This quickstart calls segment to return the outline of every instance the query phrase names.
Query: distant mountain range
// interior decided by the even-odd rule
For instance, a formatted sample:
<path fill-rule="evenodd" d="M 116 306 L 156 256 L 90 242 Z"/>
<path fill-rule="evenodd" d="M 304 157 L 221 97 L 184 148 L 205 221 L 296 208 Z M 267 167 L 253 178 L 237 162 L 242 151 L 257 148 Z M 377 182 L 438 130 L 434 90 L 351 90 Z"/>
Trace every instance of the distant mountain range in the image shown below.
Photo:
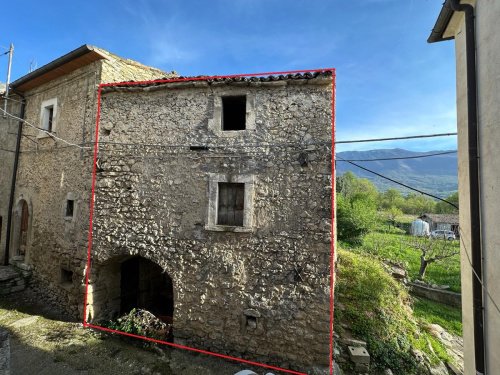
<path fill-rule="evenodd" d="M 357 164 L 400 182 L 424 191 L 441 197 L 445 197 L 458 190 L 457 161 L 457 154 L 450 151 L 439 151 L 415 152 L 398 148 L 396 149 L 380 149 L 365 151 L 346 151 L 337 153 L 336 171 L 339 176 L 349 170 L 359 177 L 370 179 L 381 192 L 391 188 L 395 188 L 407 193 L 409 190 L 339 159 L 351 160 Z M 397 160 L 359 161 L 355 160 L 400 158 L 413 157 L 445 153 L 441 155 Z"/>

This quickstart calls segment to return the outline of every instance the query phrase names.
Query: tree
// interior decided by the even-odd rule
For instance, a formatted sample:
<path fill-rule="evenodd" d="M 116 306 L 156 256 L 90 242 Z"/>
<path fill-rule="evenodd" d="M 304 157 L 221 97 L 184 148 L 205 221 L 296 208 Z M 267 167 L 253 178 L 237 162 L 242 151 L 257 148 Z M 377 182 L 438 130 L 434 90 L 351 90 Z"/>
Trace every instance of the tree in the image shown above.
<path fill-rule="evenodd" d="M 349 171 L 340 176 L 337 177 L 336 182 L 336 192 L 342 195 L 350 200 L 356 198 L 363 197 L 375 201 L 377 201 L 379 197 L 379 193 L 376 187 L 370 180 L 362 178 L 357 178 L 353 173 Z"/>
<path fill-rule="evenodd" d="M 429 264 L 451 257 L 460 253 L 460 249 L 450 241 L 423 237 L 415 237 L 407 244 L 421 253 L 420 260 L 419 279 L 423 279 L 427 268 Z"/>
<path fill-rule="evenodd" d="M 403 214 L 402 210 L 395 206 L 393 206 L 388 209 L 388 210 L 385 211 L 385 215 L 390 223 L 394 226 L 395 226 L 396 222 L 399 217 L 403 215 Z"/>
<path fill-rule="evenodd" d="M 401 192 L 402 191 L 396 190 L 398 189 L 391 188 L 386 191 L 382 194 L 381 195 L 381 207 L 383 208 L 390 209 L 394 207 L 396 208 L 400 208 L 403 206 L 404 202 L 404 198 Z"/>
<path fill-rule="evenodd" d="M 426 213 L 430 213 L 435 211 L 436 202 L 432 199 L 426 196 L 419 194 L 413 193 L 409 193 L 406 197 L 404 204 L 402 208 L 403 212 L 407 214 L 420 215 Z"/>
<path fill-rule="evenodd" d="M 439 201 L 436 205 L 435 212 L 438 213 L 445 214 L 449 214 L 458 213 L 458 209 L 457 209 L 451 205 L 445 202 Z M 459 207 L 459 201 L 458 192 L 455 192 L 445 198 L 445 200 L 454 204 L 458 207 Z"/>
<path fill-rule="evenodd" d="M 377 210 L 377 206 L 379 199 L 379 195 L 378 191 L 372 182 L 367 179 L 358 178 L 351 172 L 346 172 L 344 175 L 338 176 L 336 181 L 337 201 L 337 233 L 338 239 L 353 244 L 360 243 L 363 237 L 375 227 L 378 217 Z"/>

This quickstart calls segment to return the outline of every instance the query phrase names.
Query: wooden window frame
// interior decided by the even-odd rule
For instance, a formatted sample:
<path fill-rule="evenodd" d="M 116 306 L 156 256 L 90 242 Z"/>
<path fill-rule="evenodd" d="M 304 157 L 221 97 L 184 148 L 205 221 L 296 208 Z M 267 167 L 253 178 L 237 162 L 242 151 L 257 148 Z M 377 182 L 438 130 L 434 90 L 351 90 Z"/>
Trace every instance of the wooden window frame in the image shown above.
<path fill-rule="evenodd" d="M 253 175 L 236 175 L 214 174 L 209 174 L 208 195 L 208 202 L 207 219 L 205 227 L 206 230 L 215 231 L 244 232 L 253 232 L 255 228 L 253 226 L 253 212 L 254 190 L 254 183 L 255 179 Z M 244 184 L 243 222 L 242 225 L 224 225 L 218 224 L 219 194 L 219 183 L 240 183 Z"/>

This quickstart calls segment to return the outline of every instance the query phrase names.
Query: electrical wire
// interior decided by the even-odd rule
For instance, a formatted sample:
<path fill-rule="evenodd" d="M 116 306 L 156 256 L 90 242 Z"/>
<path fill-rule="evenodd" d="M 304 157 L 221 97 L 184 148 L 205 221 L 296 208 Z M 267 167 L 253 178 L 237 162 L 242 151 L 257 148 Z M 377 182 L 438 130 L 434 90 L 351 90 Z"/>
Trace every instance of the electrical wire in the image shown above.
<path fill-rule="evenodd" d="M 462 244 L 467 260 L 470 265 L 474 275 L 477 279 L 478 281 L 481 285 L 483 289 L 486 293 L 489 299 L 490 299 L 498 313 L 500 313 L 500 309 L 499 306 L 493 298 L 486 287 L 485 286 L 483 282 L 475 270 L 473 266 L 466 246 L 463 240 L 463 233 L 461 228 L 459 227 L 460 236 L 460 240 Z"/>
<path fill-rule="evenodd" d="M 376 172 L 352 162 L 337 156 L 337 159 L 339 159 L 339 161 L 343 161 L 353 165 L 368 172 L 390 181 L 394 183 L 402 186 L 419 193 L 434 198 L 438 200 L 446 203 L 458 209 L 458 206 L 457 206 L 453 203 L 432 194 L 423 191 L 412 187 L 401 182 L 400 182 Z"/>
<path fill-rule="evenodd" d="M 418 135 L 398 137 L 381 138 L 365 139 L 356 140 L 338 141 L 334 142 L 337 144 L 360 143 L 369 142 L 377 142 L 384 141 L 399 140 L 412 139 L 427 138 L 436 137 L 453 136 L 457 135 L 456 131 L 455 133 L 440 133 L 434 134 Z"/>
<path fill-rule="evenodd" d="M 457 150 L 453 150 L 455 151 L 451 151 L 436 153 L 428 154 L 411 156 L 401 157 L 386 158 L 364 159 L 343 159 L 343 161 L 352 162 L 359 162 L 380 161 L 400 160 L 413 159 L 429 157 L 451 154 L 457 153 Z"/>
<path fill-rule="evenodd" d="M 14 119 L 21 121 L 25 124 L 31 127 L 43 132 L 53 139 L 58 140 L 69 145 L 70 146 L 77 147 L 81 149 L 89 149 L 92 147 L 83 147 L 77 144 L 73 143 L 70 142 L 62 138 L 56 136 L 52 133 L 47 130 L 40 127 L 32 124 L 25 120 L 8 112 L 1 108 L 0 107 L 0 111 L 4 113 L 6 115 Z"/>

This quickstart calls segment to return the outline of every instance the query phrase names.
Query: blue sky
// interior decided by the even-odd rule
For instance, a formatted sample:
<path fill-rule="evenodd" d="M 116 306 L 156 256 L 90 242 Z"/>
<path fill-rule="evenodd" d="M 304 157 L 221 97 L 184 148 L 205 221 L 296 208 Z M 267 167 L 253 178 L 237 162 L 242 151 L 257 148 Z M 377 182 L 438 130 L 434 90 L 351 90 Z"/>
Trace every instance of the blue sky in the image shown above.
<path fill-rule="evenodd" d="M 27 74 L 32 59 L 39 67 L 85 43 L 95 45 L 125 57 L 166 70 L 175 70 L 183 75 L 244 73 L 332 67 L 337 69 L 337 140 L 451 132 L 456 132 L 454 42 L 427 44 L 426 40 L 441 8 L 442 0 L 170 0 L 153 1 L 139 0 L 28 1 L 4 3 L 4 16 L 0 45 L 5 48 L 11 41 L 15 46 L 12 79 Z M 421 140 L 343 145 L 338 147 L 339 151 L 399 147 L 416 150 L 456 149 L 456 137 Z M 0 80 L 5 80 L 6 55 L 0 58 Z"/>

